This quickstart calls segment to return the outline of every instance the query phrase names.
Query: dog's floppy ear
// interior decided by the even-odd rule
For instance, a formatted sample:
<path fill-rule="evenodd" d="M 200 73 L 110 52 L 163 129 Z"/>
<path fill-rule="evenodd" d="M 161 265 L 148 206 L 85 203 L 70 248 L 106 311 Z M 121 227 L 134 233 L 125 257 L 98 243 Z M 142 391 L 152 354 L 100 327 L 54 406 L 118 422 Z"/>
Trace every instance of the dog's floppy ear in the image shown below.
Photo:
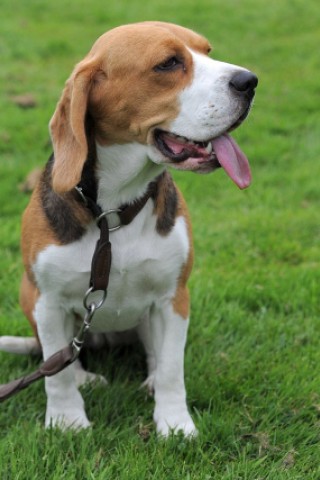
<path fill-rule="evenodd" d="M 89 92 L 94 75 L 97 70 L 97 63 L 93 60 L 82 60 L 75 68 L 71 76 L 67 81 L 60 100 L 57 106 L 49 126 L 53 145 L 54 155 L 54 163 L 52 173 L 52 187 L 58 193 L 65 193 L 75 187 L 81 178 L 82 170 L 88 154 L 88 146 L 85 129 L 85 122 Z"/>

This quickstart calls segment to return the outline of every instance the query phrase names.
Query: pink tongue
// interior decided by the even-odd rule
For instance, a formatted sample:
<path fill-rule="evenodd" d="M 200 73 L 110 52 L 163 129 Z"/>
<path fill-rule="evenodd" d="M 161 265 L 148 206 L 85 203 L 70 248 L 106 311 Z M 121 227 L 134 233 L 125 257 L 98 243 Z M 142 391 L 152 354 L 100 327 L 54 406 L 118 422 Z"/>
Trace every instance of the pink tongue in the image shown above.
<path fill-rule="evenodd" d="M 240 189 L 243 189 L 249 186 L 251 182 L 251 174 L 248 160 L 237 144 L 229 135 L 225 134 L 218 137 L 212 141 L 213 147 L 219 162 L 229 176 Z"/>

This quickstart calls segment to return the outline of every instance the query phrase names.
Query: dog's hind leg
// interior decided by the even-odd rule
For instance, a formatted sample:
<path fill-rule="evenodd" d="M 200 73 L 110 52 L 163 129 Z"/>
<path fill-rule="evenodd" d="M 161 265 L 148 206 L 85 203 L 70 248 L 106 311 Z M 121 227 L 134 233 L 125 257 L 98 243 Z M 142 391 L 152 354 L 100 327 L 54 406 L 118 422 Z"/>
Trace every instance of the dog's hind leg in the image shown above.
<path fill-rule="evenodd" d="M 75 371 L 75 379 L 77 387 L 85 386 L 87 384 L 97 384 L 99 383 L 103 385 L 107 385 L 108 383 L 106 379 L 103 375 L 93 373 L 88 371 L 83 368 L 80 361 L 76 360 L 74 363 Z"/>

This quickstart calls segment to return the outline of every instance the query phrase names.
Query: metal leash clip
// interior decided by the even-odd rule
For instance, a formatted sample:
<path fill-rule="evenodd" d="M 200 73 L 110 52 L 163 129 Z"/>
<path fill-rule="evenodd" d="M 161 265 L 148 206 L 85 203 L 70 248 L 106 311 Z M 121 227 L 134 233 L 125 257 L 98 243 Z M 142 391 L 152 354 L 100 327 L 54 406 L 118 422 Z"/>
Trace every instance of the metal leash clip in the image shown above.
<path fill-rule="evenodd" d="M 84 308 L 86 309 L 86 313 L 84 317 L 83 322 L 77 334 L 73 339 L 71 345 L 73 352 L 73 360 L 79 357 L 81 350 L 83 346 L 86 334 L 90 328 L 93 317 L 96 311 L 101 308 L 104 303 L 107 296 L 107 291 L 102 289 L 102 295 L 101 299 L 97 302 L 92 301 L 90 304 L 88 301 L 89 297 L 93 292 L 93 287 L 90 287 L 87 291 L 84 297 L 83 302 Z"/>

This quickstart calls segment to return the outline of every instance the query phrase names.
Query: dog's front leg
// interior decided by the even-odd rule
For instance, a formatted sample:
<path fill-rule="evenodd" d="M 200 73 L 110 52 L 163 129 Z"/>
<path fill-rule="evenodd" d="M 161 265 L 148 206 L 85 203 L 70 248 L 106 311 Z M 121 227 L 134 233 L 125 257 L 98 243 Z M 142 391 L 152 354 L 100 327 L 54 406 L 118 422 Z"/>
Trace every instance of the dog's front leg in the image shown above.
<path fill-rule="evenodd" d="M 77 429 L 89 427 L 90 423 L 87 418 L 84 408 L 84 403 L 81 395 L 76 385 L 75 372 L 75 368 L 73 364 L 66 368 L 66 369 L 52 377 L 45 378 L 45 385 L 47 397 L 47 406 L 45 423 L 47 427 L 52 426 L 57 426 L 62 429 L 73 428 Z M 60 306 L 60 299 L 47 296 L 42 294 L 39 298 L 35 310 L 35 317 L 37 324 L 39 337 L 42 347 L 44 360 L 68 344 L 73 336 L 73 316 L 66 314 Z"/>
<path fill-rule="evenodd" d="M 166 302 L 164 305 L 155 307 L 151 313 L 150 320 L 151 333 L 156 362 L 156 367 L 154 379 L 155 403 L 154 419 L 157 427 L 157 432 L 161 435 L 168 436 L 173 429 L 176 432 L 181 431 L 187 436 L 196 435 L 196 429 L 188 410 L 186 402 L 186 394 L 184 382 L 184 351 L 188 326 L 188 319 L 184 318 L 174 311 L 171 302 Z"/>

